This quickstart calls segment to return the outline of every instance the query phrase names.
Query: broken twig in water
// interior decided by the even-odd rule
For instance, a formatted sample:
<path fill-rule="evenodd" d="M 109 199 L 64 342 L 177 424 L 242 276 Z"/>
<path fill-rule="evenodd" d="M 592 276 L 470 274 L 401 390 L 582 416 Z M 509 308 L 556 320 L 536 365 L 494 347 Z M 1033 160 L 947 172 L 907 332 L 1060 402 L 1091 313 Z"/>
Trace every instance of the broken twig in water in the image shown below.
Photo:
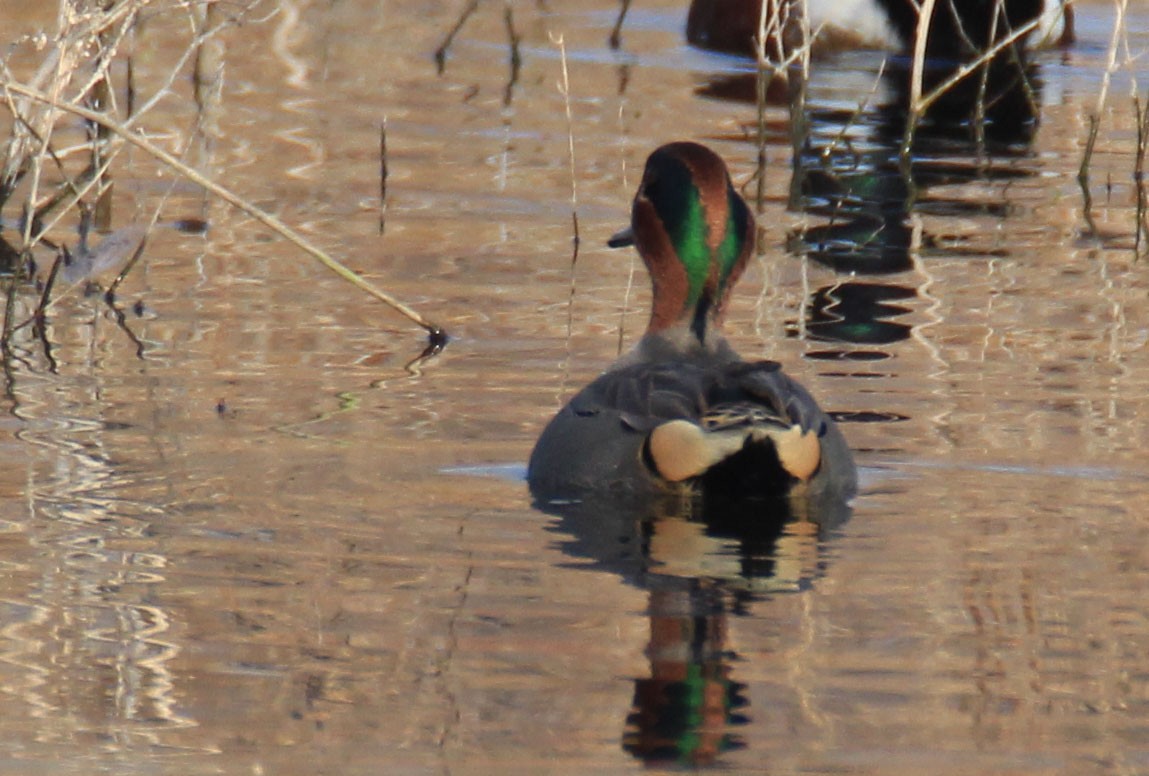
<path fill-rule="evenodd" d="M 180 161 L 173 155 L 137 134 L 129 127 L 105 115 L 71 103 L 59 101 L 38 90 L 14 83 L 5 83 L 2 88 L 9 92 L 48 104 L 105 127 L 124 141 L 144 151 L 174 170 L 185 178 L 209 191 L 266 226 L 313 257 L 337 275 L 381 301 L 426 330 L 433 336 L 443 335 L 443 330 L 397 299 L 364 279 L 285 224 L 279 219 Z"/>
<path fill-rule="evenodd" d="M 609 45 L 612 50 L 618 50 L 621 45 L 621 31 L 632 0 L 621 0 L 621 5 L 619 13 L 614 26 L 609 37 Z"/>
<path fill-rule="evenodd" d="M 521 37 L 516 32 L 514 27 L 512 7 L 508 0 L 504 14 L 504 21 L 510 44 L 510 73 L 504 94 L 504 107 L 509 107 L 512 101 L 513 91 L 519 77 L 522 61 L 520 50 Z"/>

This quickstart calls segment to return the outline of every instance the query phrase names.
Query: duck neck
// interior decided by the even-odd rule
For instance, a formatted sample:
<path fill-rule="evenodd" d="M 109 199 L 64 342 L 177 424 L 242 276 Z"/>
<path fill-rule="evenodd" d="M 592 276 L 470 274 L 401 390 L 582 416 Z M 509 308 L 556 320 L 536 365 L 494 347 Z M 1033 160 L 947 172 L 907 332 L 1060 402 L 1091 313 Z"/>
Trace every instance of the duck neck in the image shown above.
<path fill-rule="evenodd" d="M 669 326 L 648 330 L 630 353 L 623 357 L 624 363 L 651 363 L 675 360 L 694 360 L 720 362 L 736 361 L 738 357 L 722 333 L 717 319 L 711 314 L 696 309 L 697 317 L 685 316 Z"/>

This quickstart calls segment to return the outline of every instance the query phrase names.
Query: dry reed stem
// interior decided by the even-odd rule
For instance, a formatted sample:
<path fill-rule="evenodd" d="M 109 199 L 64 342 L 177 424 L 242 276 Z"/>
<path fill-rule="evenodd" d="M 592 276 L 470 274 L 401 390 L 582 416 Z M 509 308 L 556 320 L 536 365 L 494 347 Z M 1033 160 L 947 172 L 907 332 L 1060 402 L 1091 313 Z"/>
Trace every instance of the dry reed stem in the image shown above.
<path fill-rule="evenodd" d="M 1083 214 L 1089 234 L 1097 235 L 1098 231 L 1092 212 L 1092 196 L 1090 190 L 1090 175 L 1089 170 L 1099 133 L 1101 116 L 1107 98 L 1113 74 L 1118 70 L 1117 55 L 1124 27 L 1128 0 L 1114 0 L 1116 13 L 1108 50 L 1106 64 L 1102 77 L 1102 84 L 1094 111 L 1088 116 L 1089 128 L 1082 160 L 1077 177 L 1083 200 Z"/>
<path fill-rule="evenodd" d="M 564 39 L 562 35 L 551 36 L 552 42 L 559 48 L 562 78 L 558 87 L 564 99 L 564 106 L 567 128 L 568 152 L 571 186 L 571 210 L 573 234 L 572 238 L 573 252 L 571 261 L 572 267 L 577 261 L 580 240 L 578 218 L 578 193 L 575 150 L 573 127 L 573 117 L 570 94 L 569 72 Z"/>
<path fill-rule="evenodd" d="M 929 26 L 933 18 L 936 0 L 923 0 L 918 9 L 918 21 L 915 33 L 915 43 L 912 55 L 909 104 L 912 115 L 916 112 L 916 106 L 920 103 L 923 77 L 926 58 L 926 49 Z"/>
<path fill-rule="evenodd" d="M 316 259 L 337 275 L 386 304 L 435 336 L 442 336 L 442 329 L 396 298 L 367 281 L 289 227 L 279 219 L 185 164 L 168 152 L 133 131 L 130 127 L 105 115 L 72 103 L 61 102 L 38 90 L 14 83 L 3 84 L 5 90 L 35 101 L 49 103 L 54 107 L 103 126 L 122 140 L 138 148 L 164 164 L 186 179 L 200 186 L 263 224 Z"/>
<path fill-rule="evenodd" d="M 144 3 L 137 0 L 126 0 L 103 9 L 82 9 L 79 3 L 63 4 L 60 15 L 60 30 L 49 53 L 31 81 L 32 88 L 42 88 L 46 80 L 48 93 L 58 101 L 63 100 L 62 93 L 72 83 L 82 64 L 90 59 L 89 50 L 95 49 L 95 66 L 86 81 L 74 85 L 76 101 L 91 99 L 97 85 L 108 82 L 111 62 Z M 52 104 L 40 104 L 34 108 L 27 100 L 17 103 L 9 99 L 9 107 L 18 118 L 6 147 L 7 154 L 2 176 L 4 190 L 0 197 L 5 200 L 17 181 L 28 174 L 30 183 L 26 211 L 40 215 L 41 207 L 37 203 L 41 182 L 43 160 L 50 152 L 51 137 L 58 118 L 58 110 Z M 25 248 L 32 243 L 33 219 L 28 218 L 23 229 Z M 5 79 L 12 80 L 6 68 L 2 71 Z M 94 149 L 96 138 L 85 148 Z"/>
<path fill-rule="evenodd" d="M 760 214 L 764 211 L 767 161 L 766 154 L 766 100 L 769 83 L 776 77 L 791 78 L 791 70 L 796 63 L 801 65 L 795 76 L 799 82 L 796 87 L 791 82 L 790 121 L 793 151 L 797 160 L 807 129 L 805 101 L 813 42 L 820 30 L 810 30 L 807 0 L 800 0 L 798 20 L 802 43 L 792 51 L 786 51 L 785 38 L 791 10 L 795 7 L 790 0 L 764 0 L 761 7 L 755 44 L 757 71 L 756 75 L 757 143 L 755 209 Z M 769 45 L 773 51 L 766 51 Z"/>
<path fill-rule="evenodd" d="M 805 0 L 801 0 L 801 12 L 798 20 L 802 36 L 802 44 L 791 51 L 786 51 L 784 43 L 785 32 L 790 19 L 790 11 L 793 6 L 788 0 L 764 0 L 759 18 L 758 33 L 755 40 L 757 63 L 760 69 L 764 68 L 777 75 L 784 75 L 795 64 L 802 64 L 802 78 L 808 78 L 811 52 L 813 40 L 821 30 L 812 31 L 809 26 Z M 767 53 L 767 45 L 772 42 L 773 51 Z"/>

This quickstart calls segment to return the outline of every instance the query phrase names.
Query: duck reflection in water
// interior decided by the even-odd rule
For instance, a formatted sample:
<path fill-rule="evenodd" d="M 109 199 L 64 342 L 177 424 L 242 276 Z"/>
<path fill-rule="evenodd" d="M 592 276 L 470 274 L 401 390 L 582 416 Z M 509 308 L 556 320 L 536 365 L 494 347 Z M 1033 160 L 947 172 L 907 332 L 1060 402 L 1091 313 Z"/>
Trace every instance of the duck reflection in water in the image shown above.
<path fill-rule="evenodd" d="M 650 676 L 635 680 L 634 704 L 624 728 L 623 747 L 644 760 L 705 764 L 743 743 L 731 727 L 745 720 L 743 688 L 732 678 L 732 654 L 726 646 L 727 616 L 773 590 L 801 588 L 819 571 L 818 550 L 823 531 L 845 521 L 856 485 L 856 470 L 846 441 L 829 415 L 775 361 L 744 362 L 722 336 L 720 326 L 729 296 L 753 249 L 755 222 L 718 156 L 703 146 L 682 141 L 661 147 L 649 157 L 632 210 L 631 229 L 613 238 L 613 245 L 635 244 L 650 273 L 654 290 L 649 328 L 635 348 L 579 393 L 546 425 L 531 455 L 527 478 L 539 508 L 558 516 L 565 551 L 618 574 L 650 592 Z"/>
<path fill-rule="evenodd" d="M 649 638 L 646 650 L 650 673 L 635 678 L 631 707 L 622 716 L 622 747 L 636 757 L 651 763 L 709 764 L 720 760 L 723 753 L 749 745 L 738 732 L 752 717 L 747 686 L 737 680 L 738 654 L 729 647 L 728 632 L 737 629 L 738 618 L 766 605 L 769 596 L 807 591 L 825 571 L 824 542 L 851 516 L 848 504 L 839 499 L 807 500 L 787 497 L 708 501 L 697 495 L 687 499 L 666 496 L 641 503 L 594 494 L 574 503 L 540 502 L 539 508 L 560 518 L 553 527 L 562 550 L 572 557 L 593 561 L 587 568 L 616 574 L 648 593 Z"/>
<path fill-rule="evenodd" d="M 921 89 L 926 95 L 1019 30 L 1033 28 L 951 86 L 920 115 L 911 111 L 913 69 L 911 56 L 917 29 L 917 7 L 902 0 L 848 0 L 830 3 L 781 0 L 767 9 L 780 14 L 767 28 L 782 31 L 766 52 L 778 60 L 800 42 L 797 15 L 807 7 L 817 55 L 808 82 L 796 77 L 767 92 L 791 107 L 790 139 L 794 156 L 789 205 L 819 220 L 792 233 L 788 249 L 855 279 L 817 290 L 811 297 L 803 330 L 819 338 L 865 346 L 906 337 L 910 327 L 888 320 L 889 305 L 873 306 L 882 316 L 868 320 L 838 317 L 846 309 L 862 310 L 849 300 L 875 296 L 863 277 L 911 271 L 916 259 L 941 250 L 949 257 L 1009 251 L 934 234 L 920 215 L 977 219 L 988 215 L 1006 218 L 1010 205 L 969 197 L 962 184 L 1006 182 L 1036 174 L 1025 162 L 1039 124 L 1042 85 L 1034 48 L 1068 44 L 1073 38 L 1073 9 L 1060 0 L 959 0 L 936 3 L 929 28 Z M 752 54 L 762 0 L 693 0 L 686 35 L 695 46 L 743 54 Z M 756 102 L 756 72 L 716 76 L 698 90 L 703 96 Z M 827 107 L 815 98 L 827 89 L 840 101 L 842 78 L 856 82 L 869 103 L 860 110 Z M 845 46 L 877 48 L 895 53 L 885 59 L 854 57 L 847 66 L 826 55 Z M 913 297 L 915 290 L 886 284 L 880 290 L 890 300 Z M 902 153 L 907 139 L 912 141 L 911 153 Z M 870 73 L 857 68 L 869 61 Z"/>

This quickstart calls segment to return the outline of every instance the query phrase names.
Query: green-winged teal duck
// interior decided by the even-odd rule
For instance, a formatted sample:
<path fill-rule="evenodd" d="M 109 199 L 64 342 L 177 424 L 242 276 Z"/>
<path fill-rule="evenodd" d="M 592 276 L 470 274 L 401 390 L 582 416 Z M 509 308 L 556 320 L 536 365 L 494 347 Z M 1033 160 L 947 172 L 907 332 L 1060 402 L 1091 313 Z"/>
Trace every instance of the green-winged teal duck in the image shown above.
<path fill-rule="evenodd" d="M 544 500 L 607 492 L 640 495 L 698 491 L 744 496 L 782 497 L 796 488 L 848 498 L 855 489 L 855 467 L 844 437 L 807 391 L 771 361 L 743 361 L 723 337 L 720 327 L 730 294 L 754 249 L 755 225 L 752 213 L 733 187 L 724 162 L 708 148 L 690 141 L 664 145 L 650 155 L 633 204 L 631 228 L 612 239 L 612 245 L 634 244 L 648 268 L 653 284 L 652 312 L 647 330 L 635 347 L 569 401 L 544 429 L 530 457 L 528 480 L 534 497 Z"/>

